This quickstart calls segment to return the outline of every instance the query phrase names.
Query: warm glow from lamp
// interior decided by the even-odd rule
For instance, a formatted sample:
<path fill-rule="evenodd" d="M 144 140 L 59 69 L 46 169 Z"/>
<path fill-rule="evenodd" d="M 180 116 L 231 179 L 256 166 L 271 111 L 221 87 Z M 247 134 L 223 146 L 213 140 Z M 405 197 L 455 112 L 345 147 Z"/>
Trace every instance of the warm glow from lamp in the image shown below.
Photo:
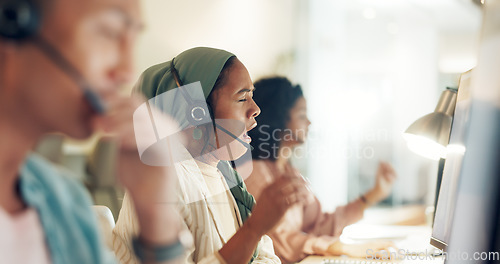
<path fill-rule="evenodd" d="M 440 144 L 433 140 L 423 136 L 415 135 L 407 133 L 404 133 L 403 136 L 407 142 L 408 148 L 415 153 L 424 157 L 434 160 L 438 160 L 441 158 L 445 158 L 447 152 L 446 147 Z"/>
<path fill-rule="evenodd" d="M 447 153 L 450 154 L 458 154 L 463 156 L 465 153 L 466 149 L 464 145 L 460 144 L 451 144 L 447 146 Z"/>
<path fill-rule="evenodd" d="M 450 89 L 446 89 L 442 94 L 434 112 L 418 119 L 407 129 L 403 135 L 407 143 L 408 148 L 419 155 L 435 160 L 439 160 L 439 158 L 445 158 L 447 152 L 446 148 L 448 144 L 452 121 L 456 103 L 457 91 Z"/>

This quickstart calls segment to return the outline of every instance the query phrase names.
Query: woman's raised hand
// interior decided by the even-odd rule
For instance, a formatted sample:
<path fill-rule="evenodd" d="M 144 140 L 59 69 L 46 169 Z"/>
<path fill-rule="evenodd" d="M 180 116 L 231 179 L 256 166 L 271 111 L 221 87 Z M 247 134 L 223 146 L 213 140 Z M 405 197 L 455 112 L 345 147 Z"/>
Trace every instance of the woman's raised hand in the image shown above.
<path fill-rule="evenodd" d="M 375 204 L 383 200 L 388 197 L 392 190 L 394 183 L 397 178 L 397 174 L 393 168 L 389 163 L 385 162 L 380 162 L 379 166 L 377 170 L 376 175 L 375 186 L 369 191 L 365 194 L 365 198 L 370 206 L 371 205 Z"/>
<path fill-rule="evenodd" d="M 248 221 L 253 231 L 260 235 L 263 235 L 273 229 L 277 225 L 288 209 L 297 204 L 304 203 L 306 202 L 310 193 L 306 186 L 308 185 L 302 177 L 296 177 L 295 172 L 287 171 L 286 174 L 276 180 L 264 189 L 261 194 Z"/>

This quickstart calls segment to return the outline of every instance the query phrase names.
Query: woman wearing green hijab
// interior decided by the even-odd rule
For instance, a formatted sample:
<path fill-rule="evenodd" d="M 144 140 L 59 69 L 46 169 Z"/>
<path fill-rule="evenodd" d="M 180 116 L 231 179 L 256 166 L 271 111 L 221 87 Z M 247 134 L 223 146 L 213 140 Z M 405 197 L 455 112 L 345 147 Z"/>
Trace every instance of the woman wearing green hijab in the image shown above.
<path fill-rule="evenodd" d="M 252 99 L 254 87 L 248 71 L 235 55 L 225 51 L 209 48 L 194 48 L 181 53 L 171 61 L 151 67 L 143 73 L 134 92 L 145 94 L 151 104 L 175 118 L 179 123 L 183 134 L 189 139 L 182 147 L 175 150 L 176 161 L 174 165 L 179 179 L 178 193 L 179 211 L 185 225 L 194 238 L 194 247 L 185 258 L 187 263 L 280 263 L 279 258 L 275 255 L 271 240 L 265 234 L 277 224 L 288 208 L 304 200 L 307 195 L 303 180 L 298 177 L 281 177 L 263 191 L 257 204 L 247 191 L 242 179 L 233 169 L 229 162 L 237 159 L 245 154 L 251 139 L 246 132 L 257 126 L 255 118 L 261 111 Z M 113 248 L 123 263 L 133 263 L 130 245 L 131 236 L 138 234 L 137 223 L 130 200 L 126 195 L 114 231 Z M 204 117 L 206 111 L 210 112 L 210 116 Z M 195 90 L 201 85 L 200 91 Z"/>

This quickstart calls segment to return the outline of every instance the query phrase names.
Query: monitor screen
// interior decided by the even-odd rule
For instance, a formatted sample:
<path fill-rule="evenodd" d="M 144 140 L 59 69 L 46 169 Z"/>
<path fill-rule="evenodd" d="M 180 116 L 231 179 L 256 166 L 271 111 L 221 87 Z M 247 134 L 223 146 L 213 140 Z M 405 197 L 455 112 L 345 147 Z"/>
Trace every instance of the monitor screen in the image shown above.
<path fill-rule="evenodd" d="M 500 137 L 500 48 L 500 1 L 484 1 L 483 12 L 483 21 L 477 66 L 474 70 L 472 89 L 473 90 L 469 125 L 467 135 L 466 146 L 467 150 L 463 160 L 451 235 L 445 263 L 450 264 L 475 263 L 473 264 L 500 263 Z"/>
<path fill-rule="evenodd" d="M 437 204 L 436 208 L 431 241 L 432 245 L 444 251 L 446 249 L 450 236 L 452 219 L 454 214 L 455 204 L 457 197 L 457 190 L 462 161 L 465 151 L 465 136 L 468 124 L 470 108 L 470 93 L 471 71 L 461 74 L 454 116 L 451 129 L 449 144 L 447 148 L 447 152 Z"/>

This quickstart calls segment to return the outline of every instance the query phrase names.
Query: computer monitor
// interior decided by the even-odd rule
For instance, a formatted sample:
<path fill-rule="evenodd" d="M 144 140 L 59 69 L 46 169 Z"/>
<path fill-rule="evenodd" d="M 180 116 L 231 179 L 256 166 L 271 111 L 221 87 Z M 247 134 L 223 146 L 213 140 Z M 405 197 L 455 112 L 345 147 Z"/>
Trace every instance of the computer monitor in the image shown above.
<path fill-rule="evenodd" d="M 474 70 L 472 99 L 469 125 L 466 142 L 467 151 L 464 157 L 458 188 L 457 202 L 454 215 L 448 250 L 449 254 L 446 259 L 446 264 L 471 264 L 500 263 L 500 76 L 499 72 L 500 66 L 500 22 L 498 14 L 500 14 L 500 1 L 484 1 L 483 14 L 483 22 L 479 46 L 478 63 Z"/>
<path fill-rule="evenodd" d="M 449 142 L 447 149 L 446 162 L 445 160 L 436 208 L 432 234 L 430 244 L 441 250 L 445 251 L 447 247 L 450 238 L 452 219 L 454 214 L 457 195 L 457 191 L 460 172 L 465 151 L 465 139 L 469 120 L 470 100 L 471 99 L 470 92 L 471 74 L 471 70 L 462 74 L 460 78 L 454 117 L 452 124 Z"/>
<path fill-rule="evenodd" d="M 463 161 L 462 171 L 458 188 L 457 203 L 453 220 L 448 252 L 447 263 L 457 264 L 468 263 L 499 263 L 500 259 L 500 158 L 500 103 L 496 105 L 486 101 L 473 100 L 471 110 L 470 126 L 466 145 L 467 151 Z"/>

